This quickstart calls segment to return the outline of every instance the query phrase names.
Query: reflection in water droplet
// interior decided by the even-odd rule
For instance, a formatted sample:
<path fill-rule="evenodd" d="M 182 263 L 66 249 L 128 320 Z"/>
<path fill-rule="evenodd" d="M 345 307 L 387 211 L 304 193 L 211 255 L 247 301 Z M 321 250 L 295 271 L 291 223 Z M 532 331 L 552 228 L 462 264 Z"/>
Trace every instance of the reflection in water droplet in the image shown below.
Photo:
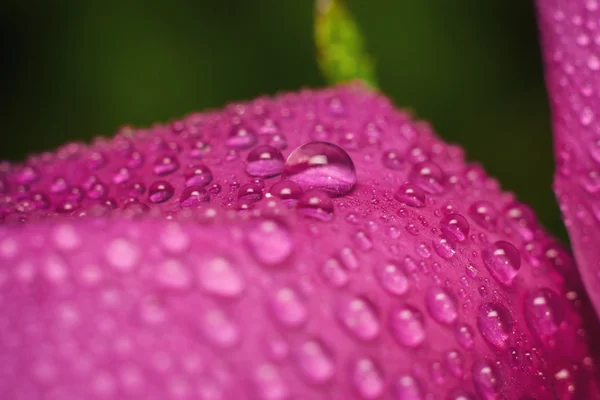
<path fill-rule="evenodd" d="M 378 318 L 373 305 L 367 300 L 361 297 L 355 297 L 345 301 L 339 311 L 339 318 L 342 324 L 352 335 L 358 339 L 366 341 L 375 339 L 379 335 L 380 329 Z"/>
<path fill-rule="evenodd" d="M 282 223 L 274 219 L 258 219 L 250 222 L 246 231 L 245 239 L 253 256 L 262 264 L 268 266 L 273 266 L 282 264 L 289 258 L 293 251 L 294 247 L 294 240 L 289 228 Z"/>
<path fill-rule="evenodd" d="M 290 155 L 286 161 L 283 170 L 283 178 L 297 182 L 304 190 L 313 189 L 319 189 L 331 196 L 342 196 L 350 192 L 353 188 L 356 182 L 356 173 L 353 161 L 347 153 L 339 147 L 330 143 L 324 142 L 310 142 L 295 149 Z"/>
<path fill-rule="evenodd" d="M 456 252 L 455 243 L 443 236 L 433 240 L 432 244 L 436 253 L 441 257 L 445 259 L 449 259 L 453 257 Z"/>
<path fill-rule="evenodd" d="M 469 224 L 467 220 L 462 215 L 458 214 L 448 214 L 443 217 L 440 222 L 440 227 L 443 233 L 448 237 L 460 242 L 464 241 L 468 238 L 469 230 Z"/>
<path fill-rule="evenodd" d="M 195 185 L 206 186 L 211 182 L 213 178 L 212 171 L 208 167 L 203 164 L 195 164 L 188 167 L 184 174 L 185 181 L 187 186 L 191 186 Z"/>
<path fill-rule="evenodd" d="M 521 261 L 519 252 L 511 243 L 504 241 L 498 241 L 484 249 L 481 253 L 482 260 L 492 275 L 501 283 L 505 285 L 510 285 L 519 272 Z"/>
<path fill-rule="evenodd" d="M 513 329 L 513 320 L 509 311 L 506 307 L 498 303 L 484 303 L 479 309 L 477 317 L 477 325 L 480 332 L 486 341 L 492 345 L 500 349 L 504 349 L 506 347 L 506 343 Z"/>
<path fill-rule="evenodd" d="M 277 149 L 268 145 L 263 145 L 257 147 L 250 152 L 247 157 L 245 170 L 248 175 L 266 178 L 274 177 L 280 174 L 284 165 L 284 159 L 282 153 Z"/>
<path fill-rule="evenodd" d="M 174 189 L 172 185 L 168 182 L 164 180 L 160 180 L 152 183 L 148 190 L 148 195 L 150 202 L 155 203 L 160 203 L 164 202 L 168 200 L 172 197 L 174 193 Z"/>
<path fill-rule="evenodd" d="M 445 182 L 445 176 L 441 168 L 433 162 L 429 161 L 424 161 L 413 166 L 409 175 L 409 179 L 428 193 L 433 194 L 440 194 L 445 190 L 444 186 Z"/>
<path fill-rule="evenodd" d="M 394 195 L 395 199 L 411 207 L 420 208 L 424 207 L 425 203 L 425 194 L 423 190 L 419 187 L 410 183 L 406 183 L 401 185 Z"/>
<path fill-rule="evenodd" d="M 391 331 L 394 338 L 401 344 L 408 347 L 416 347 L 423 343 L 425 339 L 425 332 L 422 315 L 418 310 L 411 306 L 396 306 L 391 309 L 389 318 Z"/>

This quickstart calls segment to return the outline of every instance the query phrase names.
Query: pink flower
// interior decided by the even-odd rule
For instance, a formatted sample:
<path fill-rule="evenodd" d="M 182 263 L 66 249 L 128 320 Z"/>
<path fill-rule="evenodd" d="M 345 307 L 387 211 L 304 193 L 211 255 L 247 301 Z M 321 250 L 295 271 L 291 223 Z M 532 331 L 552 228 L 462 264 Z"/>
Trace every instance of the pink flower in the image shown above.
<path fill-rule="evenodd" d="M 356 84 L 314 91 L 309 90 L 230 105 L 223 110 L 198 114 L 144 130 L 124 128 L 112 139 L 98 139 L 89 146 L 69 144 L 52 153 L 32 156 L 21 165 L 1 165 L 0 201 L 0 391 L 7 399 L 438 399 L 596 398 L 600 395 L 593 339 L 599 326 L 570 255 L 539 226 L 532 211 L 505 191 L 476 164 L 465 163 L 462 148 L 443 143 L 426 123 L 413 120 L 381 95 Z M 593 300 L 598 256 L 594 249 L 593 191 L 586 186 L 592 161 L 588 154 L 595 124 L 578 121 L 594 97 L 586 97 L 580 79 L 589 64 L 592 50 L 578 50 L 576 37 L 589 30 L 583 15 L 586 5 L 565 1 L 540 2 L 559 147 L 562 172 L 556 183 L 563 194 L 579 264 Z M 598 14 L 588 0 L 586 16 Z M 562 2 L 562 17 L 555 14 Z"/>

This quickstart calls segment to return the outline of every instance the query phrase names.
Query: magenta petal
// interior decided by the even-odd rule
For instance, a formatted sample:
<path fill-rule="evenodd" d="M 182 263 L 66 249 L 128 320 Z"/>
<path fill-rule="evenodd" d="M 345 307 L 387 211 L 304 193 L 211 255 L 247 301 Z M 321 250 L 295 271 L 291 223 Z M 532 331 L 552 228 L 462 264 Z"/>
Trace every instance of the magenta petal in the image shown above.
<path fill-rule="evenodd" d="M 554 187 L 570 237 L 579 269 L 596 311 L 600 313 L 600 99 L 600 3 L 595 0 L 538 0 L 538 7 L 546 70 L 546 75 L 552 110 L 556 160 L 556 167 Z"/>
<path fill-rule="evenodd" d="M 462 149 L 442 143 L 428 126 L 395 109 L 386 98 L 355 85 L 258 99 L 138 132 L 126 127 L 112 140 L 99 139 L 89 147 L 70 144 L 53 153 L 32 157 L 22 165 L 0 164 L 0 205 L 4 221 L 0 229 L 0 393 L 9 399 L 363 399 L 447 399 L 594 398 L 599 395 L 591 340 L 598 332 L 571 257 L 537 225 L 534 214 L 475 165 L 465 164 Z M 301 149 L 283 168 L 287 182 L 279 175 L 246 173 L 252 149 L 276 141 L 284 159 L 300 146 L 312 142 L 329 142 L 339 147 L 314 143 Z M 211 177 L 188 183 L 190 175 Z"/>

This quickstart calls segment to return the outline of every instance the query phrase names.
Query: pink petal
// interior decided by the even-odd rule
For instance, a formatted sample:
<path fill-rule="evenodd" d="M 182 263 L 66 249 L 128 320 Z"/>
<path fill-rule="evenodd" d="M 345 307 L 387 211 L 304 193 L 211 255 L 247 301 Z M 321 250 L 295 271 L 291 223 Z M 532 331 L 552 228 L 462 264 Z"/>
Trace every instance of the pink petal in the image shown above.
<path fill-rule="evenodd" d="M 600 103 L 598 92 L 600 88 L 600 28 L 600 4 L 595 0 L 539 0 L 538 4 L 548 87 L 552 111 L 557 169 L 555 175 L 554 187 L 570 237 L 578 266 L 596 311 L 600 312 L 600 206 L 600 119 L 598 114 Z"/>
<path fill-rule="evenodd" d="M 71 144 L 51 154 L 31 157 L 24 165 L 3 165 L 1 204 L 5 219 L 0 231 L 0 392 L 12 399 L 328 399 L 523 398 L 593 398 L 599 395 L 590 341 L 597 325 L 569 255 L 539 227 L 532 213 L 477 166 L 465 163 L 461 149 L 441 142 L 426 123 L 413 121 L 383 97 L 355 85 L 236 103 L 218 112 L 194 114 L 167 126 L 157 125 L 148 130 L 125 129 L 112 140 L 99 139 L 89 147 Z M 317 139 L 336 144 L 346 150 L 323 144 L 306 144 Z"/>

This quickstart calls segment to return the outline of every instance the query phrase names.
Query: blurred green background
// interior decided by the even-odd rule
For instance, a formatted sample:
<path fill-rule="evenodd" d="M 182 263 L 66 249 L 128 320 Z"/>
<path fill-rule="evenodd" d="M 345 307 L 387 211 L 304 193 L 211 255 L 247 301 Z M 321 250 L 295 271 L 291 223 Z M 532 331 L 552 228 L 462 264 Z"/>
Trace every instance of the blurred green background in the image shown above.
<path fill-rule="evenodd" d="M 148 1 L 144 2 L 65 0 L 53 2 L 5 2 L 0 12 L 0 43 L 2 47 L 3 119 L 0 146 L 0 159 L 20 160 L 28 153 L 52 148 L 68 140 L 86 140 L 96 135 L 110 135 L 120 124 L 146 125 L 209 107 L 219 107 L 232 100 L 249 99 L 257 95 L 324 84 L 314 60 L 312 37 L 313 1 L 304 0 Z M 506 189 L 516 192 L 520 199 L 532 205 L 546 227 L 566 238 L 551 188 L 552 170 L 551 136 L 533 5 L 523 0 L 486 1 L 476 0 L 348 0 L 366 37 L 369 48 L 376 61 L 381 88 L 400 106 L 413 108 L 418 116 L 431 121 L 444 139 L 464 145 L 470 160 L 479 160 L 491 174 L 498 177 Z"/>

